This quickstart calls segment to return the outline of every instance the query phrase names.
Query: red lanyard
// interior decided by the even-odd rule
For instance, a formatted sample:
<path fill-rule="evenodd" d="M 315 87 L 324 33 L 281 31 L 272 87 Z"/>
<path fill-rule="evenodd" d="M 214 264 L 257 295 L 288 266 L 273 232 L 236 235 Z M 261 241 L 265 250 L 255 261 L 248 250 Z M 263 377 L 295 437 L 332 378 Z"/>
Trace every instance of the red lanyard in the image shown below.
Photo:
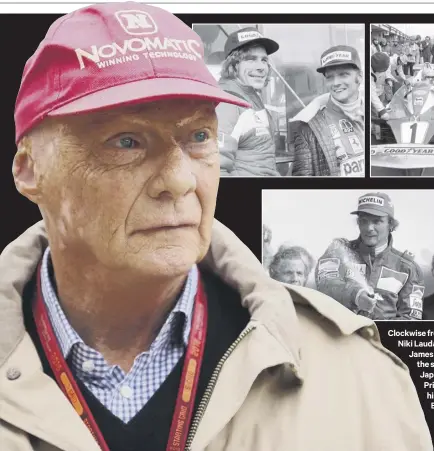
<path fill-rule="evenodd" d="M 207 305 L 206 294 L 199 276 L 198 287 L 195 302 L 189 342 L 187 347 L 182 375 L 166 451 L 180 451 L 184 450 L 189 430 L 203 357 L 207 326 Z M 33 310 L 37 331 L 47 358 L 52 369 L 58 384 L 99 445 L 102 451 L 110 451 L 98 426 L 62 354 L 53 330 L 42 295 L 40 278 L 41 272 L 39 266 L 37 277 L 37 294 L 33 304 Z"/>

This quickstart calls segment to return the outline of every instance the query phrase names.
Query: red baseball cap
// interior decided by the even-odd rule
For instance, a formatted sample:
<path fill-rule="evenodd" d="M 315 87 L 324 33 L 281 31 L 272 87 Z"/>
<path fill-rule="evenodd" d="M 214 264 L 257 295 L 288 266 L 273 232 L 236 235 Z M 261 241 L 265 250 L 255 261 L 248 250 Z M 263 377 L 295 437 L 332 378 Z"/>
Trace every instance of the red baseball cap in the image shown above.
<path fill-rule="evenodd" d="M 169 12 L 159 8 L 136 2 L 96 4 L 65 15 L 53 23 L 34 54 L 26 63 L 15 107 L 16 143 L 27 132 L 48 116 L 59 116 L 91 112 L 119 106 L 179 97 L 204 99 L 216 102 L 223 102 L 245 107 L 251 106 L 238 97 L 229 94 L 219 88 L 216 81 L 205 65 L 203 45 L 198 35 L 178 18 Z"/>

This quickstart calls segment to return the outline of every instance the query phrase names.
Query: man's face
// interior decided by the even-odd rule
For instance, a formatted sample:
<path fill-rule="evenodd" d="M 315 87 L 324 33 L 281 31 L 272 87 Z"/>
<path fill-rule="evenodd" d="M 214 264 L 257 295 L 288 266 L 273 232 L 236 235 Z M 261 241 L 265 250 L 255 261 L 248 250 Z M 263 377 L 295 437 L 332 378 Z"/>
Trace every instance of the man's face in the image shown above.
<path fill-rule="evenodd" d="M 263 89 L 265 85 L 269 71 L 268 58 L 265 48 L 258 45 L 247 50 L 243 60 L 238 63 L 237 70 L 237 77 L 243 86 L 250 86 L 257 90 Z"/>
<path fill-rule="evenodd" d="M 344 65 L 340 66 L 327 68 L 324 74 L 326 85 L 332 96 L 336 101 L 343 103 L 349 103 L 354 101 L 358 98 L 361 79 L 361 77 L 358 70 L 348 65 Z"/>
<path fill-rule="evenodd" d="M 290 284 L 294 285 L 305 286 L 307 279 L 305 272 L 306 270 L 305 265 L 303 261 L 299 259 L 290 259 L 286 258 L 281 260 L 276 267 L 274 277 L 279 281 Z"/>
<path fill-rule="evenodd" d="M 375 247 L 383 245 L 387 242 L 390 231 L 389 220 L 389 216 L 378 216 L 365 213 L 360 213 L 358 218 L 358 222 L 360 233 L 361 238 L 364 244 L 369 247 Z"/>
<path fill-rule="evenodd" d="M 155 276 L 173 276 L 182 274 L 203 257 L 208 249 L 219 181 L 219 155 L 217 143 L 217 120 L 212 102 L 186 100 L 165 100 L 152 103 L 115 109 L 107 112 L 99 112 L 60 119 L 63 130 L 54 141 L 43 175 L 38 203 L 46 221 L 50 237 L 54 235 L 58 246 L 113 269 Z"/>

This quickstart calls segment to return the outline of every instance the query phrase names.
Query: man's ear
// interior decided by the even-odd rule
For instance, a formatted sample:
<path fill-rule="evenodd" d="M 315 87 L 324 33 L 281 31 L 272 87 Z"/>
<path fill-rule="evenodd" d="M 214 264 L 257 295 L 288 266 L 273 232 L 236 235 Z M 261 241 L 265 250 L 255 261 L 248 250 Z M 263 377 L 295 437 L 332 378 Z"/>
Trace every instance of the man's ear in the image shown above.
<path fill-rule="evenodd" d="M 12 169 L 15 184 L 18 191 L 24 196 L 33 202 L 37 203 L 37 199 L 39 194 L 39 186 L 38 179 L 35 173 L 35 164 L 32 153 L 32 142 L 28 137 L 24 137 L 19 143 L 17 152 L 14 157 Z"/>

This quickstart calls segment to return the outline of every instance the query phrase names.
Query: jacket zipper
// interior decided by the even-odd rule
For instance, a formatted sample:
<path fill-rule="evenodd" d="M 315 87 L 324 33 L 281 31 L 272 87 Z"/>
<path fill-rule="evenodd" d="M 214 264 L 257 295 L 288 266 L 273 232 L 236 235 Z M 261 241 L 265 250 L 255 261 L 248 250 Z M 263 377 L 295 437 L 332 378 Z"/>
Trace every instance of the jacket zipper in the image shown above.
<path fill-rule="evenodd" d="M 218 377 L 225 362 L 233 352 L 239 344 L 250 332 L 256 328 L 255 324 L 245 328 L 245 330 L 241 333 L 237 339 L 229 348 L 225 353 L 217 365 L 213 373 L 198 407 L 196 414 L 192 422 L 185 447 L 185 451 L 191 451 L 192 443 L 197 431 L 199 424 L 203 417 L 216 384 Z"/>

